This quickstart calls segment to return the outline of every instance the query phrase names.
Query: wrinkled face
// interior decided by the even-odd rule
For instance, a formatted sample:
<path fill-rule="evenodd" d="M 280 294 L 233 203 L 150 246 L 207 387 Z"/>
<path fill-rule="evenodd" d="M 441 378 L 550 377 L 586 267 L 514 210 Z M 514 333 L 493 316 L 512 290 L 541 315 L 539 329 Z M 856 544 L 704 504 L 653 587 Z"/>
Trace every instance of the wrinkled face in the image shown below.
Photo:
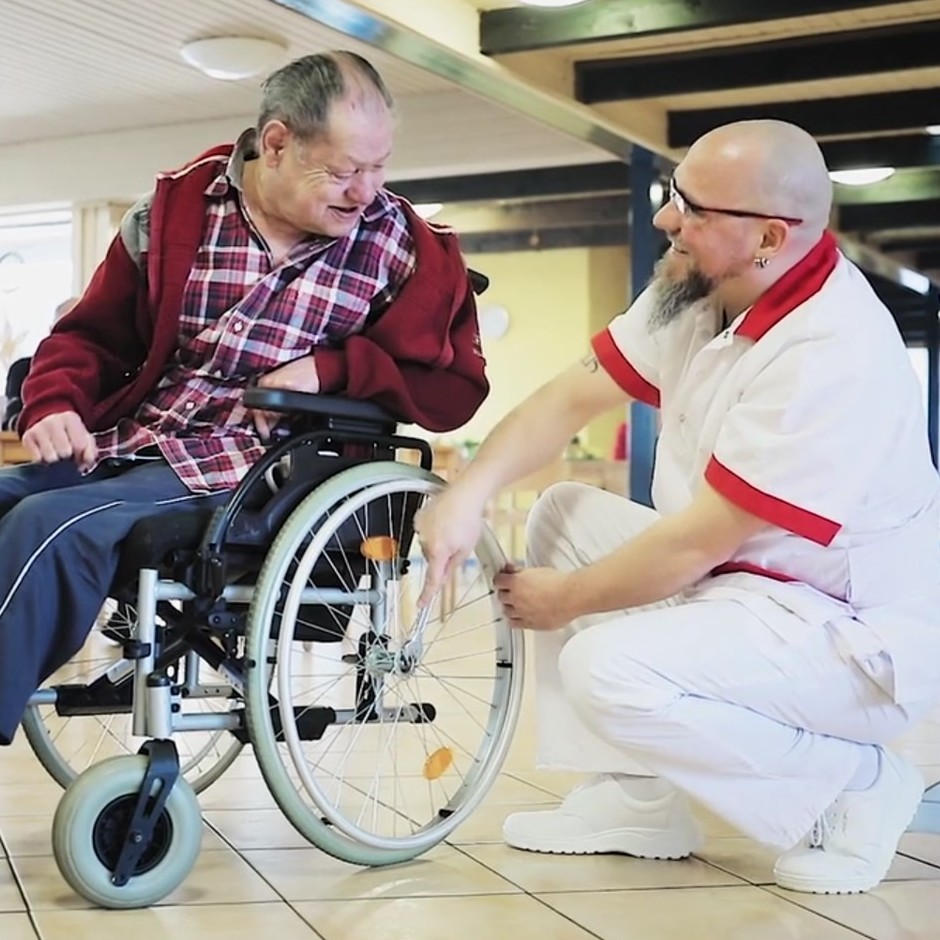
<path fill-rule="evenodd" d="M 337 102 L 331 110 L 328 133 L 308 142 L 288 133 L 283 149 L 264 156 L 270 170 L 267 192 L 275 213 L 280 222 L 300 232 L 337 237 L 345 236 L 353 230 L 385 181 L 385 165 L 391 153 L 393 140 L 393 117 L 385 106 L 358 107 L 353 103 Z"/>

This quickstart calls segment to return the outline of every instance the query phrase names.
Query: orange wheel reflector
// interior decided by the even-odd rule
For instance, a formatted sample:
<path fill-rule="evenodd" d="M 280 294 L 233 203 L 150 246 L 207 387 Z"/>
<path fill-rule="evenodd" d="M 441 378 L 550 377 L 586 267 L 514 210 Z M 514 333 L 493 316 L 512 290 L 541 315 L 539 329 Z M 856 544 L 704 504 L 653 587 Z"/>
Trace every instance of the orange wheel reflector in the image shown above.
<path fill-rule="evenodd" d="M 364 539 L 360 546 L 360 551 L 364 558 L 374 561 L 390 561 L 396 556 L 398 549 L 397 540 L 389 536 L 375 536 Z"/>
<path fill-rule="evenodd" d="M 441 777 L 449 770 L 453 763 L 453 753 L 451 749 L 447 747 L 441 747 L 428 756 L 424 764 L 423 771 L 423 776 L 429 780 L 435 780 Z"/>

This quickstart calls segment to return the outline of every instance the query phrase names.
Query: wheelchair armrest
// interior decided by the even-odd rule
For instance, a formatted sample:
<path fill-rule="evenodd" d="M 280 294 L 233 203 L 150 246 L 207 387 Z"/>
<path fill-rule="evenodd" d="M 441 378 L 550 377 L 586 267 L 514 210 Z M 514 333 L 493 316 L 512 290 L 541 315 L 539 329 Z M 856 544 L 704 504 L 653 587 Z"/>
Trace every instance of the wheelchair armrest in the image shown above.
<path fill-rule="evenodd" d="M 387 425 L 395 425 L 400 420 L 375 403 L 338 396 L 323 395 L 280 389 L 253 386 L 246 389 L 243 398 L 243 403 L 248 407 L 271 411 L 301 413 L 333 418 L 376 423 Z"/>

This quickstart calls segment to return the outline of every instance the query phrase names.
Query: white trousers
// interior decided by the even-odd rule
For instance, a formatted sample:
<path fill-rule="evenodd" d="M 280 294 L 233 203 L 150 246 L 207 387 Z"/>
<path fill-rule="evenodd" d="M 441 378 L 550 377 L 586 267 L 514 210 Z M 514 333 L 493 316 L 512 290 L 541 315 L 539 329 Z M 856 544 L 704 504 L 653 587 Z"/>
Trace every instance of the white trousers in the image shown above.
<path fill-rule="evenodd" d="M 708 588 L 649 607 L 581 618 L 562 630 L 534 635 L 540 767 L 659 776 L 673 783 L 754 839 L 785 849 L 797 843 L 853 776 L 864 744 L 884 744 L 904 732 L 911 720 L 858 664 L 844 655 L 827 627 L 811 629 L 787 609 L 753 591 L 721 592 L 721 598 L 708 598 Z M 559 483 L 545 492 L 532 511 L 526 532 L 530 564 L 572 571 L 610 553 L 659 517 L 654 511 L 607 492 L 574 483 Z"/>

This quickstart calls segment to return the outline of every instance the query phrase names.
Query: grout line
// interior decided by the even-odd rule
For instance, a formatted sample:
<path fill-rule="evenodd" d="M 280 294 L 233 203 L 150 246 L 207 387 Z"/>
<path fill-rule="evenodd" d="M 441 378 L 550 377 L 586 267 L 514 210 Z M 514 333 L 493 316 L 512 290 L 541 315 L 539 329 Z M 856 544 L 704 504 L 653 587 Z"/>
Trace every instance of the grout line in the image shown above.
<path fill-rule="evenodd" d="M 856 935 L 871 940 L 880 940 L 878 935 L 865 933 L 849 926 L 800 902 L 797 898 L 791 898 L 789 894 L 799 895 L 799 892 L 790 892 L 786 896 L 770 890 L 773 885 L 755 885 L 755 887 L 767 894 L 809 913 Z M 850 895 L 831 895 L 828 897 L 847 897 Z M 816 897 L 825 897 L 822 895 L 812 895 Z"/>

